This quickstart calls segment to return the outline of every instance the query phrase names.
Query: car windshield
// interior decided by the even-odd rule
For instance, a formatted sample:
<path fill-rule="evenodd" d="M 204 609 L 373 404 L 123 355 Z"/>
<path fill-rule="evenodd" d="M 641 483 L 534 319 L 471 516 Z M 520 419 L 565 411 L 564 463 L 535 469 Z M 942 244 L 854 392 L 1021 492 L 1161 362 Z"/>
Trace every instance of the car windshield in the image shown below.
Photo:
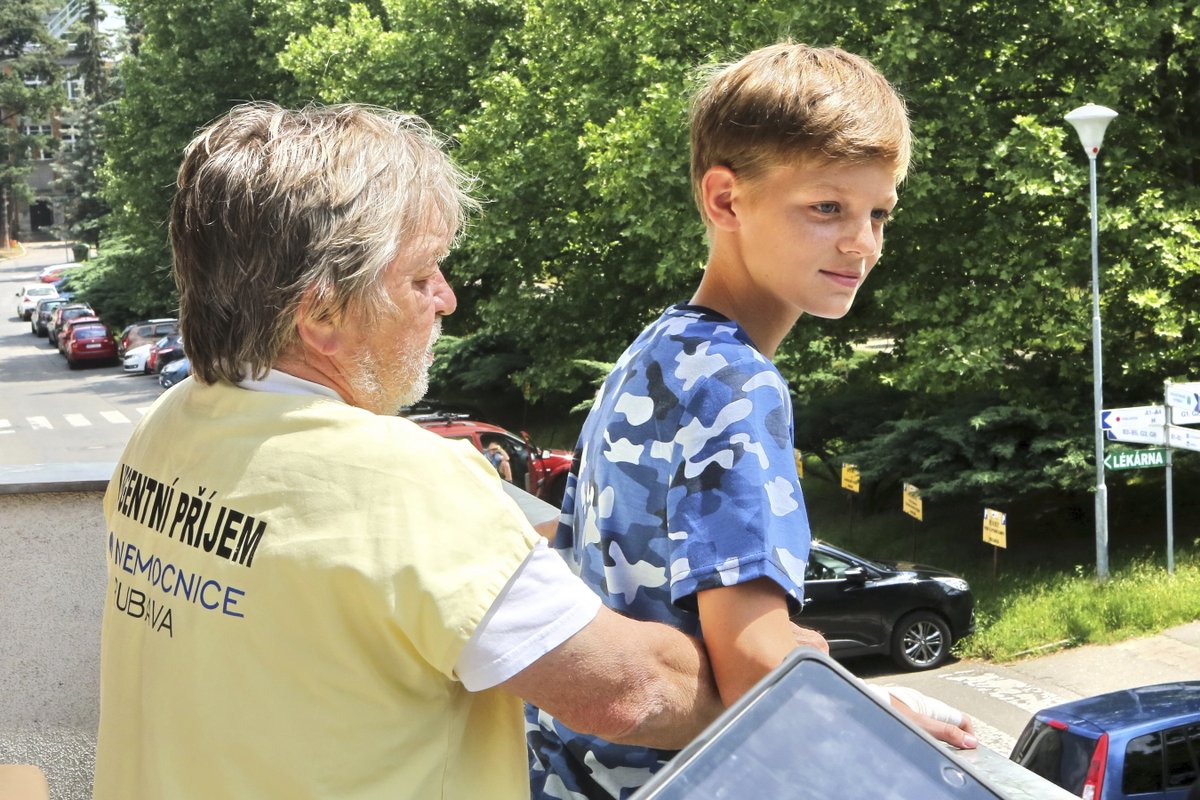
<path fill-rule="evenodd" d="M 1077 795 L 1081 793 L 1097 740 L 1066 730 L 1038 719 L 1033 719 L 1020 737 L 1012 754 L 1012 760 L 1053 783 Z"/>

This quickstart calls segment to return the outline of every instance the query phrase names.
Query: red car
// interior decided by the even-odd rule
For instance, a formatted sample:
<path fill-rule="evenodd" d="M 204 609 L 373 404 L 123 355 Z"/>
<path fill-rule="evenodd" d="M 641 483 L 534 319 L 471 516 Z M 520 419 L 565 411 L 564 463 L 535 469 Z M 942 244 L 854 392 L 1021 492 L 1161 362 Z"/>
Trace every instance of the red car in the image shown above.
<path fill-rule="evenodd" d="M 118 360 L 115 338 L 108 326 L 98 320 L 86 320 L 73 323 L 63 340 L 63 352 L 71 369 L 77 369 L 83 361 L 99 361 L 116 364 Z"/>
<path fill-rule="evenodd" d="M 66 355 L 67 351 L 66 347 L 68 338 L 73 328 L 80 323 L 101 323 L 100 318 L 93 313 L 87 313 L 63 319 L 59 327 L 55 345 L 61 355 Z"/>
<path fill-rule="evenodd" d="M 409 419 L 429 430 L 447 438 L 468 440 L 483 454 L 490 444 L 496 443 L 508 454 L 513 483 L 552 505 L 560 506 L 572 460 L 572 453 L 561 450 L 543 450 L 536 447 L 525 432 L 518 435 L 497 426 L 475 420 L 468 415 L 443 412 L 409 415 Z"/>

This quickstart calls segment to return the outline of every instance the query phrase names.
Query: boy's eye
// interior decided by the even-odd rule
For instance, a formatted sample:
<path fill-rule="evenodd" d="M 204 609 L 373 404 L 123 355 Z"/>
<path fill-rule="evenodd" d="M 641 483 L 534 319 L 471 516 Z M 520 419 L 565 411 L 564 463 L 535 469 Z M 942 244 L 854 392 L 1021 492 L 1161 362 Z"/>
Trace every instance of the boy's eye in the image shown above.
<path fill-rule="evenodd" d="M 885 209 L 876 209 L 872 211 L 872 219 L 879 222 L 888 222 L 892 217 L 892 212 Z"/>
<path fill-rule="evenodd" d="M 827 202 L 823 203 L 818 203 L 813 206 L 819 212 L 823 214 L 832 214 L 838 212 L 838 204 L 831 202 Z"/>

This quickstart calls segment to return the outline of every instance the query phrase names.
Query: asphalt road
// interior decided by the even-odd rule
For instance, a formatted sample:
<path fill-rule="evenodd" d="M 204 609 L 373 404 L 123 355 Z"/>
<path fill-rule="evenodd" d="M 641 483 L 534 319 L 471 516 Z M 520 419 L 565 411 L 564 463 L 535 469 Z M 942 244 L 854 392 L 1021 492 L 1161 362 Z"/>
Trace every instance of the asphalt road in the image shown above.
<path fill-rule="evenodd" d="M 61 244 L 28 245 L 27 253 L 0 261 L 0 326 L 0 465 L 96 462 L 116 462 L 133 426 L 163 390 L 152 376 L 124 375 L 118 366 L 90 365 L 72 371 L 46 338 L 32 335 L 29 323 L 17 316 L 17 290 L 23 285 L 35 283 L 41 267 L 68 259 Z"/>
<path fill-rule="evenodd" d="M 1006 756 L 1035 710 L 1081 697 L 1145 685 L 1183 680 L 1200 680 L 1200 620 L 1150 636 L 1102 646 L 1084 646 L 1007 664 L 996 664 L 968 660 L 956 661 L 932 671 L 913 673 L 895 673 L 886 659 L 856 659 L 845 665 L 872 684 L 910 687 L 962 710 L 974 719 L 980 743 Z"/>

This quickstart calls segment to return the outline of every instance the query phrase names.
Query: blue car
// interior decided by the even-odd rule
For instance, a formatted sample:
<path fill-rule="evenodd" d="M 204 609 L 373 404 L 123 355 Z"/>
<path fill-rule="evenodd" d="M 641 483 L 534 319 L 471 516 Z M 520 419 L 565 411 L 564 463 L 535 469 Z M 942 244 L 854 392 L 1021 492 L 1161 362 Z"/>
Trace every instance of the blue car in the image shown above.
<path fill-rule="evenodd" d="M 190 360 L 185 356 L 168 363 L 159 374 L 159 384 L 165 388 L 169 388 L 190 375 Z"/>
<path fill-rule="evenodd" d="M 1010 759 L 1086 800 L 1184 800 L 1193 784 L 1200 780 L 1200 680 L 1144 686 L 1080 699 L 1041 710 L 1034 715 L 1018 739 Z"/>

